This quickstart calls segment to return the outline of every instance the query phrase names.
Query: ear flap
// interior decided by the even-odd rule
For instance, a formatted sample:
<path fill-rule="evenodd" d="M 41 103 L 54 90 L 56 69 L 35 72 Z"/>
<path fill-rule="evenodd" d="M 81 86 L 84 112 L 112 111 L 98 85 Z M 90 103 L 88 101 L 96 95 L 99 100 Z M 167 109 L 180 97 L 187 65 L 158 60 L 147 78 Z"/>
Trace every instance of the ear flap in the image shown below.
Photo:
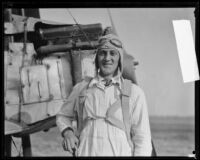
<path fill-rule="evenodd" d="M 120 69 L 120 73 L 122 71 L 122 67 L 121 56 L 119 58 L 118 66 Z"/>
<path fill-rule="evenodd" d="M 95 62 L 95 66 L 97 71 L 99 67 L 98 60 L 97 55 L 98 57 L 97 53 L 96 51 Z"/>

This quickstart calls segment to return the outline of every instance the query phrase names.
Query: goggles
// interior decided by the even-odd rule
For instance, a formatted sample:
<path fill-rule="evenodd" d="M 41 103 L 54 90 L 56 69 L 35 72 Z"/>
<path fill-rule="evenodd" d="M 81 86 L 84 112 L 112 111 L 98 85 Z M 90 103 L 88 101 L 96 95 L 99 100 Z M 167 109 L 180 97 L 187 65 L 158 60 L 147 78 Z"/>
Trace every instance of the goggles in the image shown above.
<path fill-rule="evenodd" d="M 110 43 L 114 46 L 118 48 L 123 48 L 122 45 L 121 41 L 117 39 L 114 38 L 112 39 L 103 38 L 99 40 L 99 46 L 103 46 L 105 43 L 109 42 Z"/>
<path fill-rule="evenodd" d="M 114 49 L 107 48 L 109 49 L 101 48 L 103 49 L 98 49 L 97 52 L 98 55 L 104 55 L 105 53 L 105 49 L 107 53 L 108 50 L 112 55 L 116 55 L 120 52 L 118 50 Z"/>

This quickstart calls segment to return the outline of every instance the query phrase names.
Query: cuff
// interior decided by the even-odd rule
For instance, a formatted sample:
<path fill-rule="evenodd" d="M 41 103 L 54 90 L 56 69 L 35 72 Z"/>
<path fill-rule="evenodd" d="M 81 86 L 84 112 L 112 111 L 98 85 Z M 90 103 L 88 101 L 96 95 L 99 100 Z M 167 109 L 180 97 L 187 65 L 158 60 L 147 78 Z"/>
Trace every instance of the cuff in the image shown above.
<path fill-rule="evenodd" d="M 62 137 L 64 137 L 64 133 L 69 130 L 71 130 L 73 132 L 75 131 L 70 127 L 68 127 L 64 129 L 61 133 Z"/>

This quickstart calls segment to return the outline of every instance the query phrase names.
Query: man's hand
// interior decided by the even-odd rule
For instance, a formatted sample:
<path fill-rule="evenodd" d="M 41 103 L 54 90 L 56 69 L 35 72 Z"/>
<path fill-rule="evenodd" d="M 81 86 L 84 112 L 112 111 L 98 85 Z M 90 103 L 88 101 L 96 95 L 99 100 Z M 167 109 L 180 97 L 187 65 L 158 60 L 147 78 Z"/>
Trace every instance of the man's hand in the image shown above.
<path fill-rule="evenodd" d="M 65 131 L 63 135 L 64 137 L 63 143 L 63 147 L 65 151 L 69 151 L 70 153 L 74 154 L 74 149 L 75 151 L 75 155 L 77 156 L 78 141 L 79 141 L 77 137 L 75 136 L 73 131 L 72 130 L 69 130 Z"/>

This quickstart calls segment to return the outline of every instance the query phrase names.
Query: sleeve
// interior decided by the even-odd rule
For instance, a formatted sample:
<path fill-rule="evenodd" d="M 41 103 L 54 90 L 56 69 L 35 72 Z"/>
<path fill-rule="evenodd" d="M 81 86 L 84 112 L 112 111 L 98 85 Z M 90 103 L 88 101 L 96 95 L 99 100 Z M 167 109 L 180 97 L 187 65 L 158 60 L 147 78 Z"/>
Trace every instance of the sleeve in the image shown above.
<path fill-rule="evenodd" d="M 131 129 L 132 141 L 134 145 L 134 151 L 133 155 L 136 156 L 151 156 L 152 150 L 151 135 L 149 119 L 148 111 L 147 107 L 146 100 L 144 93 L 141 88 L 137 87 L 139 86 L 134 85 L 132 88 L 132 92 L 130 102 L 130 106 L 131 120 L 130 118 L 131 124 Z"/>
<path fill-rule="evenodd" d="M 67 128 L 69 128 L 67 127 L 73 128 L 72 125 L 72 121 L 75 117 L 76 111 L 77 99 L 79 95 L 80 90 L 79 87 L 80 89 L 80 84 L 77 84 L 73 89 L 71 93 L 64 104 L 63 105 L 58 113 L 57 112 L 56 119 L 56 123 L 61 133 Z"/>

